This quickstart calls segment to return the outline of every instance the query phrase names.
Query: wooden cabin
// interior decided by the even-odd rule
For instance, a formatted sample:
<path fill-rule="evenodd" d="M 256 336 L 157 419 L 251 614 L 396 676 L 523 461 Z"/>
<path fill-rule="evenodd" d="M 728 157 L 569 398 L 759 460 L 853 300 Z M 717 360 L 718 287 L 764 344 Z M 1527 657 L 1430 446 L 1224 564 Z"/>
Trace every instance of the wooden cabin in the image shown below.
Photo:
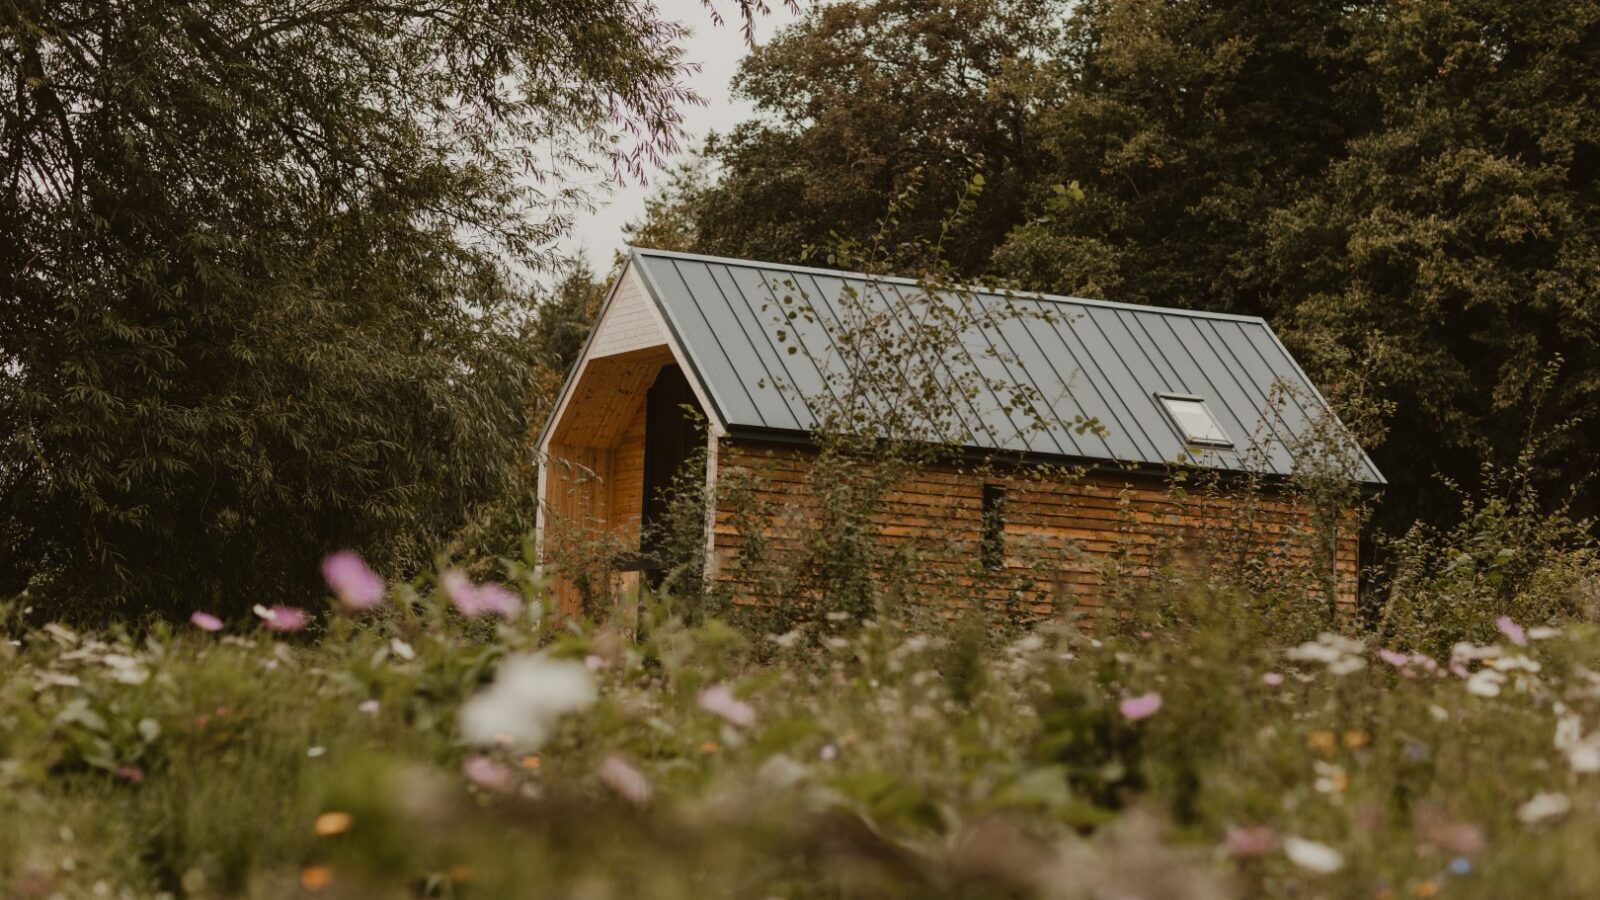
<path fill-rule="evenodd" d="M 1241 528 L 1288 547 L 1279 565 L 1329 567 L 1312 575 L 1334 586 L 1341 605 L 1354 605 L 1358 575 L 1356 527 L 1347 509 L 1335 510 L 1335 530 L 1311 527 L 1319 512 L 1274 487 L 1293 478 L 1313 433 L 1335 423 L 1325 401 L 1262 318 L 974 288 L 932 289 L 909 280 L 636 248 L 631 253 L 540 437 L 539 537 L 561 607 L 576 612 L 598 594 L 624 595 L 661 562 L 645 542 L 666 514 L 665 492 L 674 477 L 704 478 L 704 574 L 740 595 L 738 562 L 753 540 L 794 543 L 829 524 L 808 487 L 818 424 L 853 376 L 853 362 L 877 336 L 927 357 L 905 364 L 950 380 L 950 409 L 941 434 L 963 452 L 908 473 L 874 518 L 884 541 L 918 541 L 947 569 L 975 568 L 974 597 L 1024 594 L 1039 614 L 1069 606 L 1092 612 L 1107 604 L 1107 566 L 1154 567 L 1156 548 L 1198 548 Z M 1347 479 L 1369 489 L 1384 481 L 1369 459 L 1354 447 L 1345 468 Z M 917 330 L 933 320 L 956 323 L 943 347 L 916 348 Z M 732 508 L 729 483 L 765 502 L 755 519 Z M 1209 491 L 1172 489 L 1179 474 L 1193 486 L 1197 475 L 1212 475 Z M 580 566 L 569 549 L 584 542 L 603 549 Z M 899 408 L 894 397 L 869 395 L 865 403 Z"/>

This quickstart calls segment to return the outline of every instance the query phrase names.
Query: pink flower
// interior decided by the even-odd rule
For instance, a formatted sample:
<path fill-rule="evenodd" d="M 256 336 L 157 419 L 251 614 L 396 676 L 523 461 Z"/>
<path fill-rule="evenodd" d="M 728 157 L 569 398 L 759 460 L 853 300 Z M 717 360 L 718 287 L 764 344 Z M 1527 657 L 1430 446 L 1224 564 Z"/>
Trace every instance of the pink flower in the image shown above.
<path fill-rule="evenodd" d="M 1275 850 L 1278 844 L 1278 835 L 1272 828 L 1265 826 L 1250 826 L 1244 827 L 1230 826 L 1225 830 L 1224 847 L 1228 856 L 1239 859 L 1263 856 Z"/>
<path fill-rule="evenodd" d="M 508 621 L 514 618 L 522 612 L 523 604 L 521 598 L 503 586 L 492 582 L 477 587 L 478 601 L 483 611 L 495 614 Z"/>
<path fill-rule="evenodd" d="M 1160 694 L 1156 692 L 1150 692 L 1143 695 L 1123 699 L 1119 705 L 1119 711 L 1124 718 L 1130 721 L 1138 721 L 1149 717 L 1157 712 L 1161 707 L 1163 702 Z"/>
<path fill-rule="evenodd" d="M 1502 616 L 1497 619 L 1496 628 L 1501 633 L 1515 646 L 1527 646 L 1527 636 L 1523 628 L 1507 616 Z"/>
<path fill-rule="evenodd" d="M 743 728 L 748 728 L 754 725 L 756 720 L 756 712 L 749 704 L 735 698 L 728 686 L 719 684 L 706 689 L 699 695 L 698 702 L 702 709 L 719 717 L 731 724 Z"/>
<path fill-rule="evenodd" d="M 322 563 L 322 573 L 329 588 L 336 595 L 347 610 L 354 612 L 363 612 L 374 608 L 382 602 L 384 591 L 384 580 L 369 568 L 358 554 L 352 551 L 342 551 L 325 557 Z"/>
<path fill-rule="evenodd" d="M 267 609 L 256 607 L 257 614 L 264 620 L 268 629 L 275 632 L 284 633 L 300 632 L 310 624 L 311 616 L 304 610 L 296 607 L 277 605 Z"/>
<path fill-rule="evenodd" d="M 475 587 L 465 574 L 454 568 L 444 572 L 440 579 L 440 586 L 454 607 L 466 618 L 475 618 L 483 612 Z"/>
<path fill-rule="evenodd" d="M 221 630 L 224 626 L 222 620 L 211 614 L 201 611 L 194 611 L 189 619 L 192 624 L 204 631 L 213 632 Z"/>
<path fill-rule="evenodd" d="M 650 785 L 644 774 L 624 758 L 616 754 L 611 754 L 603 760 L 597 771 L 599 780 L 629 802 L 637 806 L 642 806 L 648 803 L 651 797 Z"/>
<path fill-rule="evenodd" d="M 1266 672 L 1261 677 L 1262 683 L 1271 686 L 1281 686 L 1284 682 L 1284 677 L 1281 673 L 1275 672 Z"/>
<path fill-rule="evenodd" d="M 521 613 L 523 606 L 521 599 L 507 588 L 497 584 L 474 585 L 466 575 L 458 570 L 452 568 L 442 575 L 440 581 L 441 587 L 452 604 L 464 617 L 471 619 L 487 613 L 497 614 L 508 621 Z"/>
<path fill-rule="evenodd" d="M 1474 855 L 1484 850 L 1489 842 L 1481 828 L 1471 822 L 1434 820 L 1425 822 L 1418 827 L 1419 835 L 1422 839 L 1456 855 Z"/>
<path fill-rule="evenodd" d="M 488 756 L 480 755 L 471 755 L 463 761 L 463 773 L 471 783 L 485 790 L 498 792 L 506 789 L 511 782 L 513 776 L 510 768 Z"/>
<path fill-rule="evenodd" d="M 1403 653 L 1386 649 L 1379 649 L 1378 654 L 1383 661 L 1394 667 L 1403 667 L 1410 661 L 1410 657 Z"/>
<path fill-rule="evenodd" d="M 122 766 L 117 771 L 116 776 L 132 783 L 139 783 L 145 780 L 146 774 L 141 768 L 133 766 Z"/>

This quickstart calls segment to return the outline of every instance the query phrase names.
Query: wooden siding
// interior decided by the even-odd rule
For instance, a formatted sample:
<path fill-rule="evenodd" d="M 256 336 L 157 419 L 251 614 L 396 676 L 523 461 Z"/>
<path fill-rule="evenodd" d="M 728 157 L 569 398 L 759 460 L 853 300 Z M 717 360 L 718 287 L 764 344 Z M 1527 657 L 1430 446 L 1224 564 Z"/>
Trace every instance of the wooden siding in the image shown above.
<path fill-rule="evenodd" d="M 946 464 L 918 469 L 888 492 L 871 521 L 881 541 L 916 561 L 906 569 L 929 583 L 913 587 L 929 590 L 935 581 L 969 598 L 1004 607 L 1020 618 L 1034 618 L 1069 609 L 1097 617 L 1116 604 L 1117 585 L 1138 586 L 1160 566 L 1214 565 L 1259 570 L 1259 574 L 1324 588 L 1328 574 L 1319 572 L 1314 523 L 1309 511 L 1273 496 L 1177 495 L 1159 477 L 1095 473 L 1074 477 L 1021 468 L 979 474 Z M 725 438 L 719 451 L 720 493 L 713 527 L 714 569 L 737 600 L 760 602 L 760 585 L 742 582 L 741 556 L 758 530 L 762 552 L 770 557 L 796 553 L 816 530 L 832 527 L 817 510 L 810 482 L 811 452 L 788 445 L 766 445 Z M 980 569 L 983 485 L 1005 486 L 1005 566 L 996 572 Z M 1338 534 L 1334 569 L 1340 607 L 1353 612 L 1357 593 L 1357 534 L 1351 514 Z"/>
<path fill-rule="evenodd" d="M 614 451 L 609 526 L 619 542 L 628 548 L 637 548 L 639 543 L 644 494 L 644 476 L 646 408 L 642 402 Z"/>
<path fill-rule="evenodd" d="M 670 350 L 664 346 L 645 348 L 586 362 L 580 379 L 573 387 L 567 410 L 550 436 L 551 453 L 558 447 L 610 448 L 616 446 L 642 404 L 646 391 L 662 365 L 674 361 Z"/>

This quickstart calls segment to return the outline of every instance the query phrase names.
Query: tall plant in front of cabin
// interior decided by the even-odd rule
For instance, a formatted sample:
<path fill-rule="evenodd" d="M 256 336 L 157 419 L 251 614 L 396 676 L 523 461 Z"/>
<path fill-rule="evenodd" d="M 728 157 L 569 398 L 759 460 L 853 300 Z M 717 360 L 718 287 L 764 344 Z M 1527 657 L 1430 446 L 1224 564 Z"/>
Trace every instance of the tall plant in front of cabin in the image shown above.
<path fill-rule="evenodd" d="M 836 628 L 885 615 L 918 618 L 964 609 L 985 613 L 985 597 L 1004 577 L 992 557 L 1007 548 L 985 548 L 983 535 L 1004 523 L 960 521 L 954 500 L 910 494 L 914 473 L 944 468 L 973 483 L 1072 477 L 1073 473 L 1054 466 L 1015 467 L 1016 454 L 972 455 L 970 446 L 997 446 L 1065 424 L 1085 432 L 1102 426 L 1081 416 L 1064 424 L 1056 417 L 1054 400 L 1025 385 L 987 374 L 978 362 L 985 354 L 1015 367 L 1006 351 L 968 346 L 972 334 L 997 330 L 1007 319 L 1055 313 L 985 300 L 943 260 L 944 242 L 977 208 L 986 180 L 978 173 L 967 183 L 935 238 L 897 241 L 898 205 L 893 205 L 868 241 L 839 238 L 827 249 L 808 248 L 807 257 L 820 257 L 831 267 L 864 272 L 870 277 L 860 286 L 847 285 L 829 307 L 788 280 L 770 285 L 774 299 L 764 311 L 788 354 L 806 354 L 823 379 L 820 388 L 802 392 L 792 384 L 775 385 L 804 403 L 817 420 L 797 478 L 786 495 L 763 489 L 774 479 L 771 470 L 722 485 L 744 543 L 728 576 L 731 591 L 751 597 L 746 613 L 779 632 L 802 622 Z M 1015 624 L 1040 617 L 1036 606 L 1049 600 L 1048 575 L 1019 580 L 1001 589 L 1000 618 Z M 938 259 L 910 286 L 873 280 L 895 259 Z M 829 333 L 829 350 L 801 343 L 796 333 L 799 326 Z M 909 514 L 938 524 L 927 529 L 885 528 L 886 523 Z M 1002 409 L 988 409 L 1000 397 Z"/>

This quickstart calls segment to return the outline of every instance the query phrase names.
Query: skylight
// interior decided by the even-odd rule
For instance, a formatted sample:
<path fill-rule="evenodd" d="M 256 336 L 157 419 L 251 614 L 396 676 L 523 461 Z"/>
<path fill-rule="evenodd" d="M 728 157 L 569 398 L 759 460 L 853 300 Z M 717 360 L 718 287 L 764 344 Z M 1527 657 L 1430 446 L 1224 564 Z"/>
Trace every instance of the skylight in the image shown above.
<path fill-rule="evenodd" d="M 1171 421 L 1188 444 L 1218 447 L 1232 447 L 1233 443 L 1210 410 L 1203 398 L 1188 395 L 1158 394 L 1158 398 L 1164 407 Z"/>

